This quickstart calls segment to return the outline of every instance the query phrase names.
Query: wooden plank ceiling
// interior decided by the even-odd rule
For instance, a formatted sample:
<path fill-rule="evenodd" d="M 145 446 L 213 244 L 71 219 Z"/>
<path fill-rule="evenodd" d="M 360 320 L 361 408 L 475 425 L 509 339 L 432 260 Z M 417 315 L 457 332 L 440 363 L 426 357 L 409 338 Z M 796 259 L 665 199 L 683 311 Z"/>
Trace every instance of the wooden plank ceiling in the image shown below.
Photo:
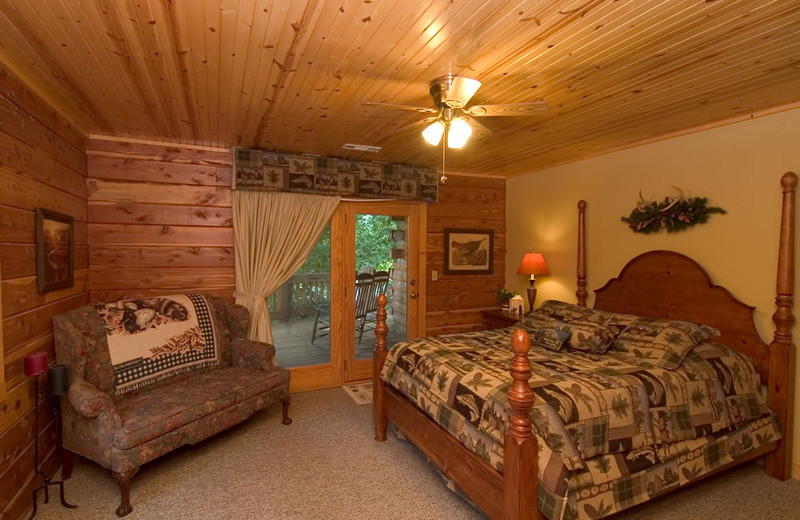
<path fill-rule="evenodd" d="M 0 60 L 86 133 L 220 147 L 240 145 L 439 166 L 440 152 L 422 141 L 421 126 L 409 127 L 421 114 L 361 107 L 360 100 L 431 106 L 428 81 L 447 73 L 467 75 L 483 82 L 474 103 L 505 103 L 545 100 L 551 108 L 543 116 L 481 118 L 494 133 L 448 154 L 448 169 L 485 174 L 514 175 L 710 123 L 800 102 L 800 1 L 732 0 L 427 0 L 421 1 L 395 0 L 0 0 Z M 383 146 L 382 153 L 368 154 L 340 150 L 345 142 Z"/>

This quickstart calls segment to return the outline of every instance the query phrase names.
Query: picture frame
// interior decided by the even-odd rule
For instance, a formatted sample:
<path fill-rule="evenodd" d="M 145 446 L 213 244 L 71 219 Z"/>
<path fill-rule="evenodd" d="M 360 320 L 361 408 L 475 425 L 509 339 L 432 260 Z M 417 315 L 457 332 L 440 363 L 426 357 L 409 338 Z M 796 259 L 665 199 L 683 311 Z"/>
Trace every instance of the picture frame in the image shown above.
<path fill-rule="evenodd" d="M 37 290 L 39 294 L 72 287 L 74 283 L 74 220 L 71 216 L 40 208 L 36 208 L 36 246 L 37 268 Z"/>
<path fill-rule="evenodd" d="M 452 275 L 480 275 L 493 273 L 493 229 L 474 229 L 444 228 L 444 266 L 445 274 Z"/>

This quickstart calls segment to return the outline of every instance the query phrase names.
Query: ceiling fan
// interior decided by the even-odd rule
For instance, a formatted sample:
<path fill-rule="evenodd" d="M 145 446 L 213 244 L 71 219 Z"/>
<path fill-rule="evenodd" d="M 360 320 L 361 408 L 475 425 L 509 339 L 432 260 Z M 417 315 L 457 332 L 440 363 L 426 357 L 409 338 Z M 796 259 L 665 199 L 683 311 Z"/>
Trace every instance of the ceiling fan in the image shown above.
<path fill-rule="evenodd" d="M 539 114 L 547 110 L 547 104 L 542 101 L 523 103 L 480 105 L 466 106 L 481 85 L 481 81 L 463 76 L 447 75 L 430 81 L 430 93 L 433 99 L 434 107 L 426 107 L 376 102 L 361 102 L 362 106 L 414 111 L 430 116 L 414 124 L 429 123 L 422 133 L 426 141 L 433 145 L 438 145 L 443 136 L 448 148 L 460 148 L 464 146 L 471 135 L 474 128 L 479 137 L 491 134 L 490 130 L 480 123 L 474 118 L 500 116 L 527 116 Z"/>

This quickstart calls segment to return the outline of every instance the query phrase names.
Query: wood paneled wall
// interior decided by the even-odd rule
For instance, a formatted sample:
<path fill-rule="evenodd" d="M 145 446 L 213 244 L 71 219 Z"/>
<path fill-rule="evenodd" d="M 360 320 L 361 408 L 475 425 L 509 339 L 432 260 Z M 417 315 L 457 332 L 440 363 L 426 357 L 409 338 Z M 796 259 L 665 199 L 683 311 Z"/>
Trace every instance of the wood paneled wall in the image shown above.
<path fill-rule="evenodd" d="M 51 320 L 53 316 L 88 302 L 87 281 L 88 271 L 85 137 L 0 65 L 0 253 L 2 284 L 2 321 L 4 344 L 0 358 L 5 377 L 6 396 L 0 405 L 0 517 L 13 519 L 21 518 L 31 507 L 31 491 L 35 484 L 33 443 L 34 379 L 24 376 L 23 359 L 29 353 L 46 352 L 52 363 L 54 356 Z M 75 282 L 73 287 L 40 295 L 36 292 L 35 211 L 36 206 L 71 215 L 75 220 Z M 44 398 L 38 410 L 42 432 L 39 441 L 45 471 L 50 472 L 59 464 L 55 450 L 56 428 L 49 402 Z"/>
<path fill-rule="evenodd" d="M 506 240 L 505 207 L 506 193 L 504 179 L 480 177 L 449 175 L 445 184 L 440 186 L 438 202 L 427 207 L 427 298 L 426 303 L 427 335 L 463 332 L 483 329 L 480 310 L 499 307 L 495 297 L 498 289 L 504 285 Z M 445 275 L 444 270 L 443 228 L 490 229 L 494 231 L 493 273 L 489 275 Z M 432 270 L 438 270 L 438 281 L 432 281 L 431 275 Z"/>
<path fill-rule="evenodd" d="M 95 139 L 90 139 L 87 144 L 88 171 L 89 255 L 90 277 L 90 301 L 114 301 L 118 299 L 183 292 L 188 290 L 208 292 L 231 299 L 234 287 L 234 266 L 231 197 L 231 156 L 229 151 Z"/>
<path fill-rule="evenodd" d="M 89 139 L 87 146 L 88 165 L 90 301 L 105 301 L 189 290 L 200 290 L 231 298 L 234 286 L 234 269 L 230 179 L 231 157 L 228 151 L 95 139 Z M 505 183 L 503 179 L 452 175 L 440 189 L 440 201 L 427 207 L 427 334 L 481 329 L 480 310 L 496 307 L 495 293 L 504 284 L 505 254 Z M 447 227 L 494 229 L 494 270 L 492 275 L 445 275 L 443 263 L 443 230 Z M 438 269 L 440 279 L 431 282 L 430 271 Z"/>

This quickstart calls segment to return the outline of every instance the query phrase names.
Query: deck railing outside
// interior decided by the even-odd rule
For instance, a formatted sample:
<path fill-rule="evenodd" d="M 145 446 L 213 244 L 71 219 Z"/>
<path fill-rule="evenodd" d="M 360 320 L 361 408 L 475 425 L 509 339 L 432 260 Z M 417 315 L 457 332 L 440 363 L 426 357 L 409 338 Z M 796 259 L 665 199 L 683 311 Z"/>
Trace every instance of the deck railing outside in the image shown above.
<path fill-rule="evenodd" d="M 330 273 L 311 273 L 294 275 L 274 293 L 268 299 L 268 308 L 272 319 L 284 321 L 293 318 L 304 317 L 314 314 L 314 306 L 330 304 Z"/>

